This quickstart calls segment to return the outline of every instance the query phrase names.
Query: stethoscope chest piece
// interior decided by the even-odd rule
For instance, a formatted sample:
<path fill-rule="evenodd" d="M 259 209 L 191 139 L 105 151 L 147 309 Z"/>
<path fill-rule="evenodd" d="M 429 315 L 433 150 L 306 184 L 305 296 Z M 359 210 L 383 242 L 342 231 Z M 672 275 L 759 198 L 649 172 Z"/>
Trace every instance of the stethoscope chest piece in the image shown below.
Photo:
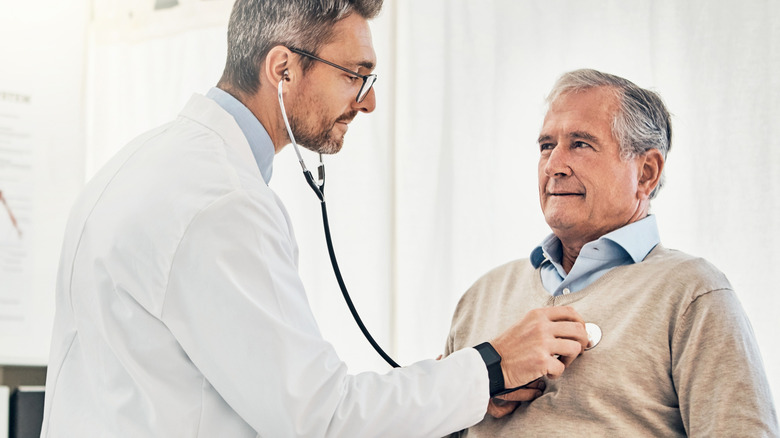
<path fill-rule="evenodd" d="M 585 349 L 586 351 L 591 349 L 595 347 L 600 341 L 602 337 L 602 332 L 600 328 L 597 324 L 593 323 L 586 323 L 585 326 L 589 341 L 588 345 Z"/>

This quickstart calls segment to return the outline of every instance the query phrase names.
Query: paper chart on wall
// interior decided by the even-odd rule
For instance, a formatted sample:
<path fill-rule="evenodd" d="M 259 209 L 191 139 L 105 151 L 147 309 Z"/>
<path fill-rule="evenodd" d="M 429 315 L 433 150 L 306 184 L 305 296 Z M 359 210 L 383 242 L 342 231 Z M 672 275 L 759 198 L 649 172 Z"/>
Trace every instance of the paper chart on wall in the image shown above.
<path fill-rule="evenodd" d="M 25 319 L 25 306 L 24 291 L 30 289 L 31 279 L 31 270 L 28 256 L 31 251 L 31 216 L 33 204 L 32 186 L 35 174 L 31 136 L 30 116 L 33 98 L 29 95 L 0 89 L 0 329 L 8 330 Z"/>
<path fill-rule="evenodd" d="M 88 1 L 41 0 L 34 2 L 0 2 L 0 40 L 9 44 L 0 44 L 0 179 L 0 365 L 43 365 L 47 364 L 54 312 L 54 293 L 59 253 L 68 212 L 76 195 L 84 183 L 84 108 L 83 89 L 85 65 L 85 39 L 88 14 Z"/>

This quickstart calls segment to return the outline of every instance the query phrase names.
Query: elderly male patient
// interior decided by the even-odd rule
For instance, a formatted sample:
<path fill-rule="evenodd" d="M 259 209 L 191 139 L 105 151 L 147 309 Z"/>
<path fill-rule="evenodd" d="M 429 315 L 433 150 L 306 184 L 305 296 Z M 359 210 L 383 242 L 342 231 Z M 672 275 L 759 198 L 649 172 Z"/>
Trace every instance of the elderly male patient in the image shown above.
<path fill-rule="evenodd" d="M 553 88 L 539 139 L 538 187 L 542 212 L 552 232 L 529 257 L 500 266 L 479 279 L 462 297 L 454 314 L 446 354 L 495 336 L 532 308 L 569 305 L 601 330 L 601 339 L 592 339 L 589 348 L 559 379 L 534 382 L 540 396 L 529 403 L 491 399 L 489 414 L 482 422 L 462 433 L 473 436 L 647 436 L 753 437 L 778 435 L 777 416 L 750 323 L 725 275 L 705 260 L 661 246 L 655 215 L 649 215 L 650 203 L 663 184 L 663 169 L 671 138 L 670 116 L 659 96 L 625 79 L 593 70 L 579 70 L 562 75 Z"/>

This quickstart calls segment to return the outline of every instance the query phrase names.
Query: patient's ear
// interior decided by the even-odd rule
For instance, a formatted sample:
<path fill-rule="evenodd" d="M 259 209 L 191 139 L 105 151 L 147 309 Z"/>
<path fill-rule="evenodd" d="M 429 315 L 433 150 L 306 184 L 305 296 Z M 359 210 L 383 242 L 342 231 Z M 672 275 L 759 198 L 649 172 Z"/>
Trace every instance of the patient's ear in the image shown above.
<path fill-rule="evenodd" d="M 663 156 L 660 150 L 656 149 L 650 149 L 643 155 L 638 158 L 640 166 L 638 169 L 639 173 L 637 192 L 637 197 L 641 199 L 648 199 L 653 190 L 657 187 L 660 181 L 660 177 L 665 163 Z"/>

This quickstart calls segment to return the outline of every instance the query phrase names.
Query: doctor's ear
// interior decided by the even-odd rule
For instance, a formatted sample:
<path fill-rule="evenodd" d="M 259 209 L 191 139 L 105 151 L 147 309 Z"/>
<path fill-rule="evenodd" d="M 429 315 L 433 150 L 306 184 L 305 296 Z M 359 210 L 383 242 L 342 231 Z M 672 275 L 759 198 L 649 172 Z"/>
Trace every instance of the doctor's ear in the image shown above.
<path fill-rule="evenodd" d="M 281 81 L 290 82 L 294 79 L 295 69 L 291 71 L 293 58 L 291 57 L 292 53 L 289 49 L 281 45 L 279 45 L 272 48 L 268 53 L 261 68 L 261 75 L 265 76 L 266 81 L 276 84 Z"/>

